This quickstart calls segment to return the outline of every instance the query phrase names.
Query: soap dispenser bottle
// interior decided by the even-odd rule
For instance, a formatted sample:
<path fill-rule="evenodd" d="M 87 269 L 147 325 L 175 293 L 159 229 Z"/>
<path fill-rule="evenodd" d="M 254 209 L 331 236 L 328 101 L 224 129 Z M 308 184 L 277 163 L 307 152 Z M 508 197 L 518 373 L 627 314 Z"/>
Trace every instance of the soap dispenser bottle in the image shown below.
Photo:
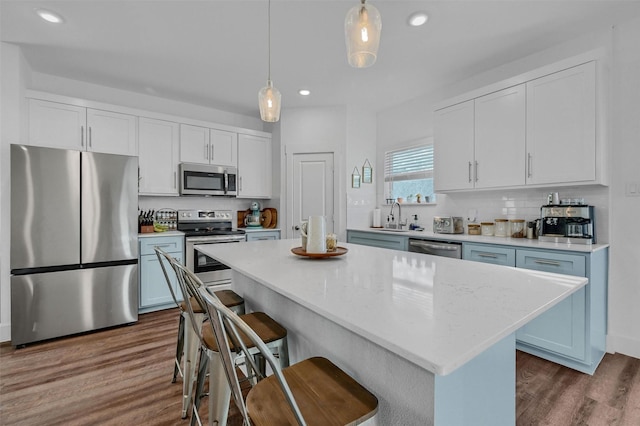
<path fill-rule="evenodd" d="M 409 227 L 410 230 L 415 230 L 421 227 L 419 226 L 418 221 L 418 216 L 419 215 L 415 214 L 413 216 L 413 223 L 410 224 Z"/>

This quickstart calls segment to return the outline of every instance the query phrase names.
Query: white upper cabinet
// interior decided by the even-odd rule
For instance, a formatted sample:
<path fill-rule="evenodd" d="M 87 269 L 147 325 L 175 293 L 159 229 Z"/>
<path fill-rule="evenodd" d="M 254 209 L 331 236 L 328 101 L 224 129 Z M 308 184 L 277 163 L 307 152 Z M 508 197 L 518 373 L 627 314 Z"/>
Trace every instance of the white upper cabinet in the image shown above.
<path fill-rule="evenodd" d="M 67 104 L 36 99 L 29 99 L 29 143 L 38 146 L 128 155 L 137 155 L 137 117 L 130 115 L 81 107 Z"/>
<path fill-rule="evenodd" d="M 87 127 L 88 131 L 87 140 L 87 150 L 95 152 L 129 155 L 134 156 L 138 155 L 137 138 L 137 117 L 131 115 L 92 109 L 87 109 Z"/>
<path fill-rule="evenodd" d="M 435 191 L 449 191 L 473 189 L 604 183 L 602 154 L 604 149 L 598 146 L 596 131 L 596 63 L 592 61 L 556 72 L 538 72 L 539 78 L 531 78 L 521 84 L 499 90 L 442 108 L 434 112 Z"/>
<path fill-rule="evenodd" d="M 211 164 L 225 166 L 237 166 L 237 144 L 238 138 L 237 133 L 190 125 L 180 124 L 180 161 L 185 162 L 203 164 Z"/>
<path fill-rule="evenodd" d="M 139 122 L 139 193 L 143 195 L 179 195 L 178 186 L 179 140 L 179 124 L 169 121 L 140 117 Z"/>
<path fill-rule="evenodd" d="M 525 181 L 524 167 L 525 163 L 525 85 L 519 85 L 475 99 L 475 149 L 474 180 L 476 188 L 491 188 L 524 185 Z"/>
<path fill-rule="evenodd" d="M 238 133 L 214 129 L 210 129 L 210 163 L 215 165 L 232 166 L 237 167 L 238 163 L 237 158 L 238 147 L 237 149 L 238 139 Z"/>
<path fill-rule="evenodd" d="M 241 134 L 238 137 L 238 184 L 237 198 L 271 198 L 272 194 L 272 167 L 271 138 Z"/>
<path fill-rule="evenodd" d="M 471 100 L 436 111 L 434 115 L 434 141 L 435 171 L 434 182 L 436 191 L 441 191 L 463 189 L 470 189 L 474 187 L 473 176 L 474 148 L 474 101 Z"/>
<path fill-rule="evenodd" d="M 596 181 L 596 101 L 595 62 L 591 62 L 527 82 L 527 183 L 534 184 L 592 182 Z"/>

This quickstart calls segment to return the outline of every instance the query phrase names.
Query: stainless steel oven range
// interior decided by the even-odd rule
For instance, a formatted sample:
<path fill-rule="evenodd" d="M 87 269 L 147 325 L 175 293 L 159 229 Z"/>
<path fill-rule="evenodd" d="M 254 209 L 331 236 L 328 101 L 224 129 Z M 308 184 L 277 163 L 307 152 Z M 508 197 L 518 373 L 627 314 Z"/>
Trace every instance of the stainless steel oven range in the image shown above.
<path fill-rule="evenodd" d="M 240 243 L 245 241 L 245 232 L 241 230 L 233 230 L 233 212 L 226 210 L 178 210 L 177 229 L 185 233 L 186 258 L 185 265 L 198 276 L 206 286 L 217 286 L 216 290 L 230 287 L 232 276 L 230 268 L 210 257 L 203 254 L 195 249 L 195 245 Z"/>

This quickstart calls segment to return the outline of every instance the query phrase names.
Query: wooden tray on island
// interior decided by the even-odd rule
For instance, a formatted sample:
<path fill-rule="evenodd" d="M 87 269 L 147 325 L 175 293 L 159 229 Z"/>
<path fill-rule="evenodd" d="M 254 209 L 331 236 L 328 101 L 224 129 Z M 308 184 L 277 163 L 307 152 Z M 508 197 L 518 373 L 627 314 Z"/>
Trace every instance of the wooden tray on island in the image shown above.
<path fill-rule="evenodd" d="M 338 246 L 335 251 L 323 253 L 308 253 L 301 247 L 296 247 L 291 249 L 291 252 L 297 255 L 306 257 L 311 258 L 325 258 L 338 256 L 343 255 L 348 252 L 348 249 L 343 247 Z"/>

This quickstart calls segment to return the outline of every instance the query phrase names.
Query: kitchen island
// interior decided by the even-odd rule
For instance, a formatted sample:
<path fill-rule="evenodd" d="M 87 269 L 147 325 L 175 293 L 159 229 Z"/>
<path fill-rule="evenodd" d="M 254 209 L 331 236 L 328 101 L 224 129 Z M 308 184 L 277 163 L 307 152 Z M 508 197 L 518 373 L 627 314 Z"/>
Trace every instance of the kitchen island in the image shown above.
<path fill-rule="evenodd" d="M 195 248 L 233 268 L 233 288 L 244 297 L 248 309 L 265 311 L 287 328 L 291 363 L 316 355 L 328 357 L 378 396 L 380 402 L 378 420 L 379 425 L 465 425 L 472 424 L 515 425 L 515 331 L 586 284 L 586 278 L 547 273 L 350 244 L 338 244 L 350 250 L 345 255 L 322 259 L 312 259 L 292 254 L 290 249 L 299 245 L 299 240 L 280 240 L 231 245 L 208 245 Z"/>

